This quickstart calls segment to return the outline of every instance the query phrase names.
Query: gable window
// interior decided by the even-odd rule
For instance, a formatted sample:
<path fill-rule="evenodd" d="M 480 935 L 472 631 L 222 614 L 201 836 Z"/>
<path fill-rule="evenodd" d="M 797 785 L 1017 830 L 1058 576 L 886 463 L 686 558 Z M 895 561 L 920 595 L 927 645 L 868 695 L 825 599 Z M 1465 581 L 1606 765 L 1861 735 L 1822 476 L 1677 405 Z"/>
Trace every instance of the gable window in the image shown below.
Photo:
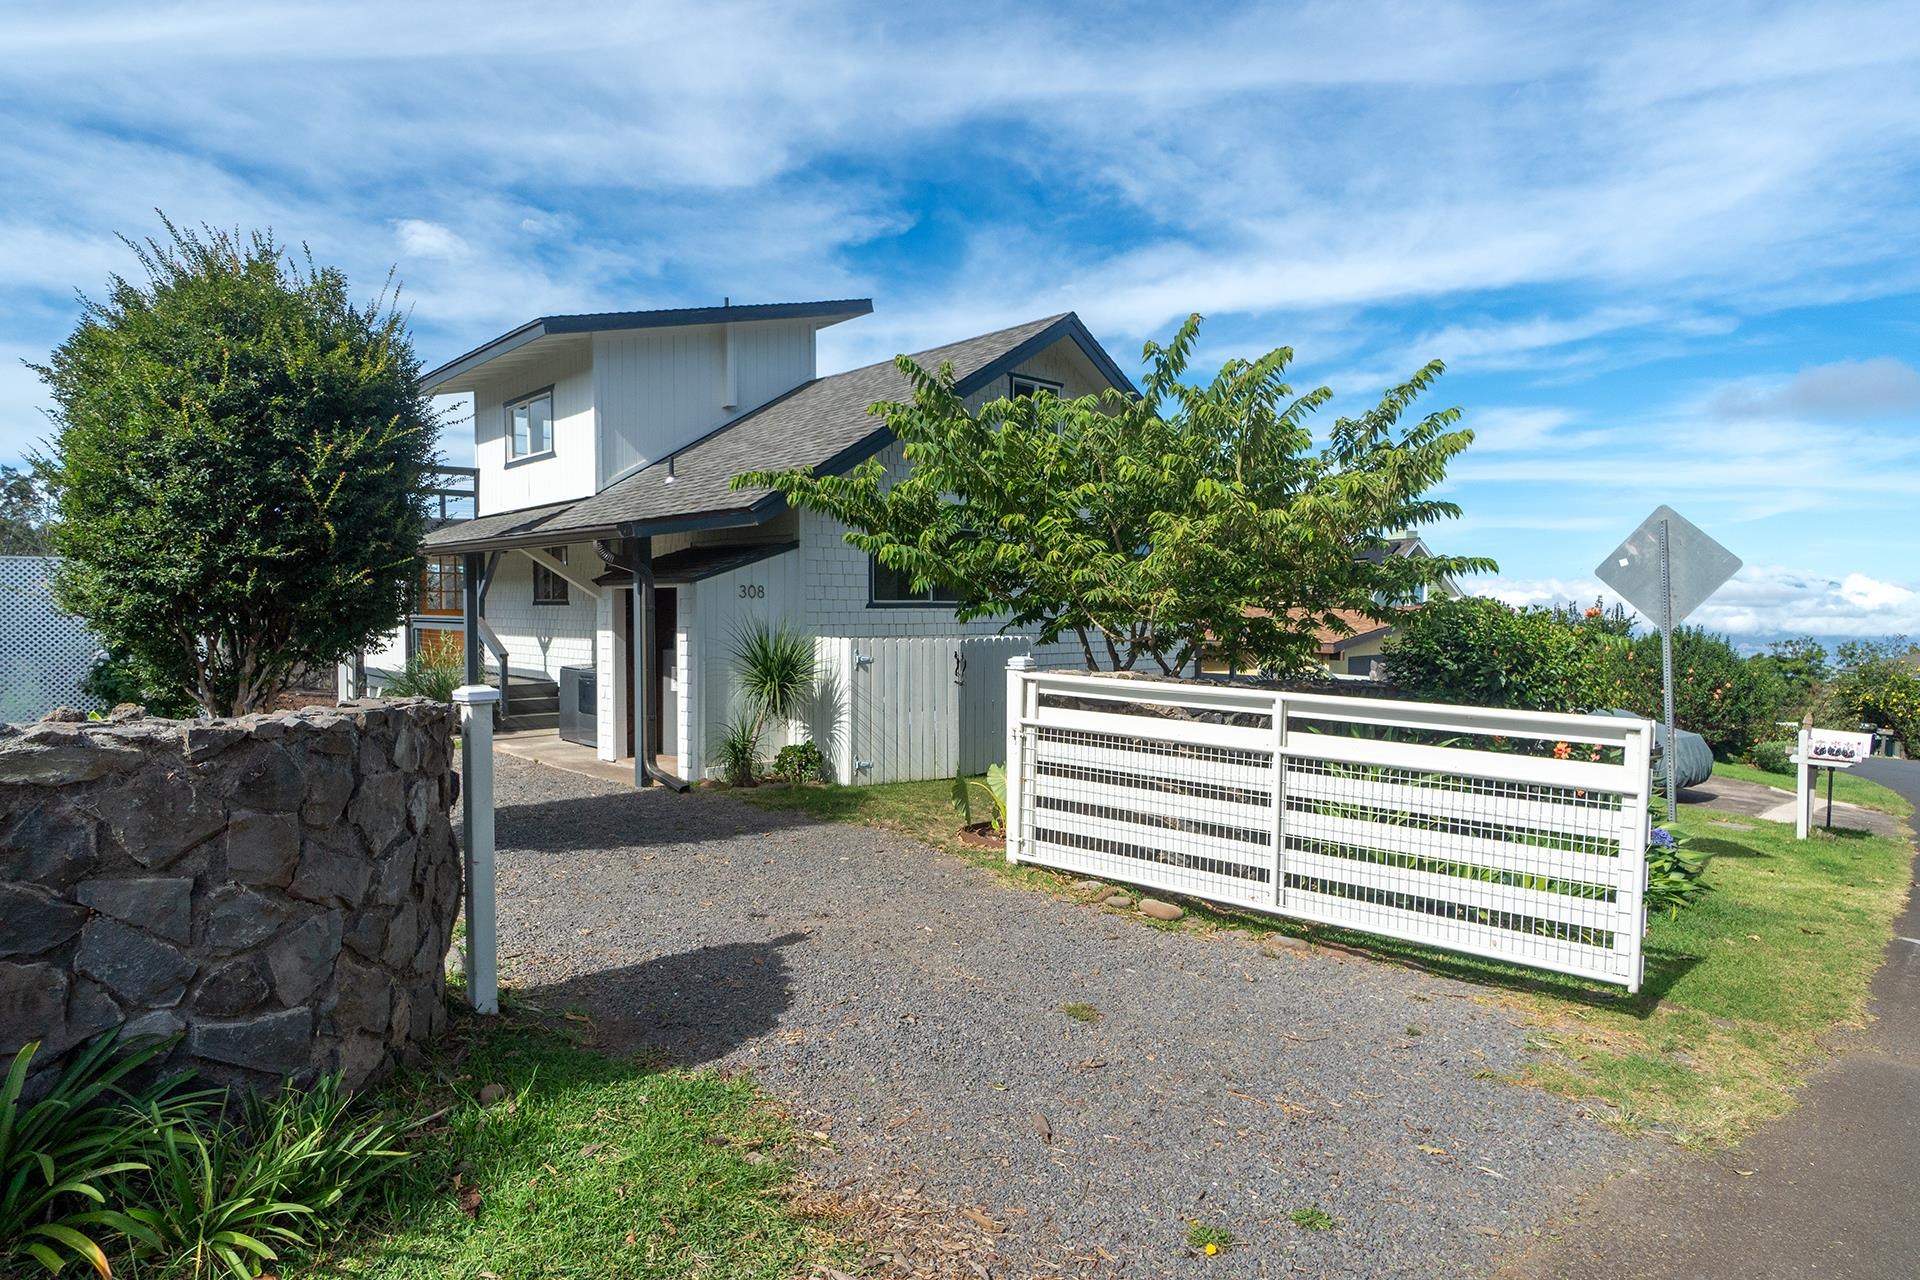
<path fill-rule="evenodd" d="M 1043 393 L 1059 396 L 1062 390 L 1061 384 L 1022 375 L 1010 375 L 1010 386 L 1009 399 L 1015 399 L 1034 396 Z"/>
<path fill-rule="evenodd" d="M 552 389 L 547 388 L 505 405 L 509 459 L 521 459 L 539 456 L 553 452 Z"/>
<path fill-rule="evenodd" d="M 957 594 L 945 588 L 916 592 L 912 589 L 909 574 L 886 566 L 875 557 L 870 556 L 870 604 L 881 606 L 940 606 L 951 607 L 959 602 Z"/>
<path fill-rule="evenodd" d="M 533 604 L 539 606 L 551 605 L 564 606 L 569 604 L 568 581 L 537 561 L 533 564 Z M 551 546 L 544 549 L 547 555 L 563 564 L 567 562 L 567 546 Z"/>

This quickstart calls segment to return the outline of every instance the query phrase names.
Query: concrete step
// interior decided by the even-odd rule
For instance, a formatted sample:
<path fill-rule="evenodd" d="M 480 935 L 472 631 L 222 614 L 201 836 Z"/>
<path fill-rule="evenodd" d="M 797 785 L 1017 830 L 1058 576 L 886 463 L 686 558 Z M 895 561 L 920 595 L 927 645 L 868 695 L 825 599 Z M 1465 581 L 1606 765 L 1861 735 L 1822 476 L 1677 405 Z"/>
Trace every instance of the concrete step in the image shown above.
<path fill-rule="evenodd" d="M 502 721 L 500 727 L 502 731 L 517 732 L 539 730 L 558 729 L 558 711 L 523 714 L 517 711 Z"/>

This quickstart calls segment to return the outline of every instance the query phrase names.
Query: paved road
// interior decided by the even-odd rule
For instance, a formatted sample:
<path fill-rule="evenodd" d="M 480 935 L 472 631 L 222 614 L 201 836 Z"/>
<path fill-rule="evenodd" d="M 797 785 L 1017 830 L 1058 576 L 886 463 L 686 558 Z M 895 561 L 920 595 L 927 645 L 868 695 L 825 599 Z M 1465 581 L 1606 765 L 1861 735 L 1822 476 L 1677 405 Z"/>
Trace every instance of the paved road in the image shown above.
<path fill-rule="evenodd" d="M 1795 1111 L 1714 1160 L 1664 1160 L 1616 1179 L 1587 1203 L 1559 1240 L 1541 1246 L 1509 1267 L 1504 1275 L 1572 1280 L 1684 1280 L 1725 1277 L 1754 1280 L 1818 1277 L 1908 1280 L 1920 1275 L 1920 1030 L 1920 891 L 1911 895 L 1873 989 L 1871 1027 L 1837 1042 L 1841 1054 L 1809 1082 Z M 1920 805 L 1920 763 L 1875 760 L 1856 769 Z"/>
<path fill-rule="evenodd" d="M 693 1064 L 748 1069 L 809 1128 L 832 1134 L 809 1168 L 826 1190 L 889 1207 L 877 1229 L 907 1260 L 874 1273 L 1027 1276 L 1039 1274 L 1418 1277 L 1478 1275 L 1639 1149 L 1564 1100 L 1487 1078 L 1518 1065 L 1527 1031 L 1478 988 L 1384 964 L 1286 952 L 1269 956 L 1250 940 L 1190 936 L 1019 888 L 897 835 L 767 813 L 722 796 L 635 790 L 504 758 L 498 760 L 500 940 L 505 981 L 546 1010 L 586 1009 L 603 1047 Z M 1242 1243 L 1213 1259 L 1189 1256 L 1183 1241 L 1191 1218 L 1229 1228 Z M 1304 1231 L 1288 1215 L 1315 1205 L 1335 1219 L 1332 1231 Z M 982 1230 L 962 1209 L 1006 1230 Z"/>
<path fill-rule="evenodd" d="M 1697 787 L 1683 789 L 1679 796 L 1682 806 L 1699 805 L 1737 814 L 1787 824 L 1794 823 L 1796 801 L 1792 790 L 1716 775 Z M 1906 823 L 1890 814 L 1837 800 L 1832 807 L 1832 825 L 1837 828 L 1848 828 L 1889 836 L 1904 836 L 1907 832 Z M 1829 810 L 1822 798 L 1813 810 L 1815 826 L 1826 824 Z M 1887 762 L 1897 766 L 1905 762 Z"/>

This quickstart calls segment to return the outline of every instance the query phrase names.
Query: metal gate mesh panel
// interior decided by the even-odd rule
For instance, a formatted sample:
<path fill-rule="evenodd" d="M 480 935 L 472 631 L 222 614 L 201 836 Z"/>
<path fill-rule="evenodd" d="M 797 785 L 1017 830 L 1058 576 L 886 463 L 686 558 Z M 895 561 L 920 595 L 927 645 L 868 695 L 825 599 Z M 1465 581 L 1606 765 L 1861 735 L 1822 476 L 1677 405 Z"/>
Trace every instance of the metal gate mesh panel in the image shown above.
<path fill-rule="evenodd" d="M 1650 724 L 1621 718 L 1563 716 L 1208 688 L 1181 702 L 1180 686 L 1093 676 L 1025 673 L 1036 694 L 1013 703 L 1026 711 L 1011 728 L 1010 856 L 1076 872 L 1637 987 L 1641 973 Z"/>
<path fill-rule="evenodd" d="M 80 692 L 79 683 L 90 671 L 101 649 L 98 642 L 81 621 L 56 609 L 48 585 L 55 562 L 47 558 L 28 556 L 0 556 L 0 722 L 17 722 L 36 719 L 58 706 L 91 707 L 94 703 Z"/>
<path fill-rule="evenodd" d="M 1273 753 L 1174 743 L 1108 732 L 1042 728 L 1034 736 L 1031 830 L 1042 860 L 1090 874 L 1236 902 L 1270 906 L 1273 902 Z"/>

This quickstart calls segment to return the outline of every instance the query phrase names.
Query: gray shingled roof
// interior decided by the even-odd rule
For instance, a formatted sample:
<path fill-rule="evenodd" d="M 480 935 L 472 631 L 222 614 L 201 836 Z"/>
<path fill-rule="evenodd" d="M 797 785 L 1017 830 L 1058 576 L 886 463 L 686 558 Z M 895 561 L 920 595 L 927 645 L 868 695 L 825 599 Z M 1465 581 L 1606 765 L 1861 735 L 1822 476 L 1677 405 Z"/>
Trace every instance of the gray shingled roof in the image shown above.
<path fill-rule="evenodd" d="M 749 470 L 812 467 L 838 470 L 876 451 L 890 440 L 881 419 L 868 411 L 875 402 L 902 400 L 909 394 L 908 382 L 891 360 L 813 380 L 748 413 L 678 451 L 672 458 L 672 483 L 664 459 L 591 496 L 566 505 L 526 530 L 476 521 L 448 527 L 427 536 L 428 548 L 443 549 L 524 534 L 582 539 L 626 529 L 645 534 L 648 526 L 679 527 L 749 522 L 778 508 L 780 498 L 770 489 L 731 490 L 732 478 Z M 968 394 L 1034 351 L 1064 336 L 1085 334 L 1073 313 L 1062 313 L 914 354 L 914 360 L 929 370 L 951 361 L 960 393 Z M 1117 385 L 1131 385 L 1101 352 Z M 542 508 L 512 514 L 526 516 L 554 510 Z M 486 522 L 508 522 L 508 516 L 492 516 Z"/>
<path fill-rule="evenodd" d="M 432 530 L 424 537 L 423 546 L 430 551 L 445 551 L 476 542 L 501 541 L 519 538 L 531 545 L 542 540 L 536 536 L 550 520 L 570 510 L 574 502 L 561 502 L 454 522 Z"/>

